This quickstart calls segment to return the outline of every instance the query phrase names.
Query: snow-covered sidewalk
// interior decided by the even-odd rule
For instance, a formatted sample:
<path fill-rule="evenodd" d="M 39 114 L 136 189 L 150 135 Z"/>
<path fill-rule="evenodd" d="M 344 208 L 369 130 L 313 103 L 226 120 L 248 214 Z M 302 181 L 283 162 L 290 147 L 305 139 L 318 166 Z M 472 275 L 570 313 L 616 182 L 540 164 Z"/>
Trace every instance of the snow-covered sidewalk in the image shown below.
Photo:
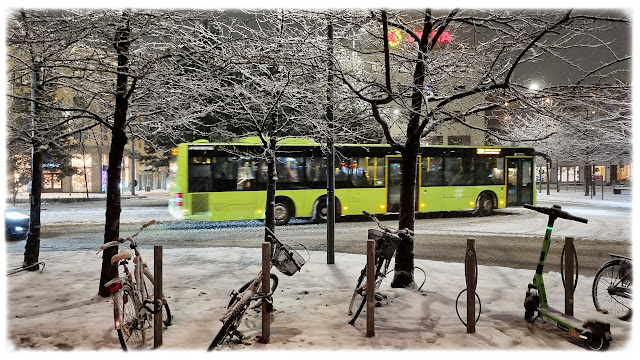
<path fill-rule="evenodd" d="M 355 327 L 348 324 L 346 312 L 355 283 L 366 258 L 361 255 L 337 254 L 335 265 L 327 265 L 325 252 L 312 252 L 310 262 L 304 266 L 301 272 L 290 277 L 279 274 L 280 284 L 274 296 L 275 311 L 272 319 L 270 344 L 257 343 L 256 337 L 260 332 L 260 318 L 252 312 L 241 327 L 247 337 L 244 344 L 225 344 L 220 350 L 399 350 L 467 350 L 474 349 L 497 350 L 576 350 L 581 356 L 588 352 L 581 348 L 581 343 L 539 320 L 533 325 L 523 320 L 525 291 L 534 271 L 480 265 L 477 290 L 482 302 L 482 313 L 474 334 L 468 334 L 456 315 L 455 302 L 458 293 L 465 288 L 464 264 L 417 260 L 415 264 L 427 272 L 427 280 L 422 291 L 389 288 L 390 278 L 384 281 L 381 288 L 388 297 L 387 303 L 376 309 L 376 337 L 366 338 L 366 316 L 361 316 Z M 39 258 L 47 264 L 43 273 L 21 273 L 7 277 L 8 350 L 119 350 L 118 338 L 113 328 L 111 299 L 96 297 L 101 257 L 94 252 L 45 252 Z M 220 318 L 229 299 L 227 292 L 242 285 L 260 270 L 260 249 L 212 248 L 208 249 L 164 249 L 164 286 L 174 318 L 173 324 L 164 333 L 164 350 L 194 350 L 204 352 L 221 326 Z M 631 323 L 595 312 L 590 292 L 593 279 L 580 276 L 575 295 L 575 314 L 582 318 L 603 318 L 610 322 L 614 339 L 610 350 L 632 350 Z M 550 305 L 564 310 L 564 292 L 559 273 L 550 273 L 545 276 Z M 8 254 L 8 265 L 20 265 L 22 254 Z M 153 258 L 151 251 L 143 251 L 143 257 L 149 260 Z M 422 283 L 422 273 L 417 271 L 415 280 Z"/>
<path fill-rule="evenodd" d="M 631 191 L 626 191 L 621 194 L 614 194 L 611 187 L 605 187 L 603 193 L 601 187 L 597 187 L 595 195 L 584 196 L 584 187 L 579 187 L 575 188 L 570 185 L 568 189 L 563 185 L 558 193 L 554 183 L 550 189 L 549 195 L 547 195 L 545 184 L 540 193 L 539 188 L 536 188 L 537 201 L 544 204 L 553 203 L 592 204 L 602 206 L 613 207 L 632 208 L 633 196 Z"/>

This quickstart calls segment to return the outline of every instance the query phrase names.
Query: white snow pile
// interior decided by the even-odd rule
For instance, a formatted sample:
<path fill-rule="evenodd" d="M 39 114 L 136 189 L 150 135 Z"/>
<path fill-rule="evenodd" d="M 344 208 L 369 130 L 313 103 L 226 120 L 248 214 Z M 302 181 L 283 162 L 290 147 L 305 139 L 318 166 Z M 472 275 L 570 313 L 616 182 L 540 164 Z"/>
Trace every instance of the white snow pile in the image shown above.
<path fill-rule="evenodd" d="M 464 264 L 416 260 L 416 264 L 428 273 L 423 291 L 390 288 L 391 275 L 382 283 L 381 290 L 389 298 L 375 310 L 375 337 L 366 337 L 366 313 L 362 313 L 354 327 L 348 324 L 347 308 L 359 274 L 366 261 L 363 255 L 336 254 L 336 264 L 327 265 L 325 252 L 312 252 L 310 260 L 300 272 L 290 277 L 280 274 L 280 284 L 274 296 L 270 343 L 258 343 L 261 320 L 256 311 L 249 312 L 241 328 L 246 336 L 243 344 L 225 343 L 219 348 L 221 352 L 244 350 L 491 350 L 574 350 L 586 355 L 581 342 L 539 319 L 533 325 L 525 322 L 523 303 L 527 286 L 535 271 L 479 265 L 477 291 L 482 303 L 482 312 L 474 334 L 468 334 L 456 314 L 455 303 L 458 293 L 465 288 Z M 47 264 L 43 272 L 24 272 L 7 277 L 7 349 L 14 355 L 39 355 L 32 350 L 121 350 L 113 324 L 112 300 L 97 296 L 101 256 L 93 252 L 73 252 L 42 252 L 39 259 Z M 229 300 L 228 291 L 240 287 L 260 271 L 260 249 L 228 248 L 204 249 L 164 249 L 164 288 L 174 317 L 172 325 L 165 329 L 163 350 L 186 350 L 205 351 L 221 326 L 220 318 Z M 631 324 L 597 312 L 593 305 L 590 292 L 593 279 L 580 276 L 575 295 L 575 314 L 581 319 L 598 318 L 611 322 L 613 340 L 610 350 L 632 350 Z M 564 310 L 564 291 L 559 273 L 551 272 L 544 275 L 550 306 Z M 7 264 L 19 266 L 23 254 L 8 254 Z M 152 268 L 153 252 L 143 250 L 142 255 Z M 416 270 L 416 282 L 422 283 L 422 273 Z"/>

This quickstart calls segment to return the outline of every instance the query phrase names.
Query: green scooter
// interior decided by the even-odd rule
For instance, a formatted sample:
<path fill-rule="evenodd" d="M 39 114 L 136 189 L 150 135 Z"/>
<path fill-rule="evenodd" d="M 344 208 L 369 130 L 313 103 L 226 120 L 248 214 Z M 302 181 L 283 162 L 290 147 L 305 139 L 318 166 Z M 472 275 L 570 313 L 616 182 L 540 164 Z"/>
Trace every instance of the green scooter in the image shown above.
<path fill-rule="evenodd" d="M 546 293 L 542 274 L 545 262 L 551 243 L 551 235 L 554 223 L 557 218 L 561 218 L 581 222 L 586 224 L 589 220 L 574 216 L 563 210 L 558 205 L 554 205 L 550 208 L 533 206 L 528 204 L 524 204 L 525 208 L 537 211 L 548 215 L 549 217 L 539 262 L 533 279 L 533 283 L 529 283 L 524 304 L 525 310 L 525 319 L 532 323 L 539 317 L 543 318 L 550 322 L 554 323 L 558 328 L 577 338 L 584 340 L 585 344 L 589 349 L 596 350 L 607 350 L 612 339 L 609 323 L 594 320 L 582 321 L 572 316 L 567 315 L 555 309 L 548 306 Z"/>

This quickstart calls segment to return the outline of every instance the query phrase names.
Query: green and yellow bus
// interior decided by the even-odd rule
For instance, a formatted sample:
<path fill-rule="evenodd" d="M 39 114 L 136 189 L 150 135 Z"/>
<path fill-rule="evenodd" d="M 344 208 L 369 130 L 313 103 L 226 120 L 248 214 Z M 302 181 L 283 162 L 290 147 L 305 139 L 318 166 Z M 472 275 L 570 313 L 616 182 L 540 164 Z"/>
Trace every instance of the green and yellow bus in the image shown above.
<path fill-rule="evenodd" d="M 433 212 L 470 210 L 482 215 L 489 215 L 496 209 L 535 203 L 534 149 L 525 147 L 429 146 L 422 146 L 418 158 L 418 185 L 416 191 L 416 212 Z M 170 188 L 169 211 L 175 218 L 209 221 L 264 219 L 267 168 L 264 161 L 248 155 L 262 153 L 262 147 L 250 141 L 233 143 L 211 143 L 205 140 L 180 144 L 174 149 L 169 172 Z M 336 216 L 361 214 L 363 210 L 378 214 L 399 212 L 401 175 L 401 157 L 387 144 L 339 144 L 335 147 L 337 156 L 335 174 Z M 309 218 L 321 222 L 326 220 L 326 157 L 322 154 L 320 145 L 305 139 L 284 139 L 279 142 L 276 154 L 277 162 L 276 224 L 286 224 L 292 217 Z"/>

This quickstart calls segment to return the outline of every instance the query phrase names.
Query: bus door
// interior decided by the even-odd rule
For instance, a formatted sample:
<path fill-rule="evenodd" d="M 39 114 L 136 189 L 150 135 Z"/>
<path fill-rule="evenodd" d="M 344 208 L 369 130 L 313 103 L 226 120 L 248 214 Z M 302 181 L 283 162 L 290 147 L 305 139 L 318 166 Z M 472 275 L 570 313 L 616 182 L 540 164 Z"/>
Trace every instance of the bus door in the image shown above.
<path fill-rule="evenodd" d="M 402 160 L 401 156 L 397 155 L 390 156 L 387 156 L 387 162 L 386 166 L 387 174 L 387 212 L 400 212 L 400 198 L 402 178 L 401 164 Z M 418 210 L 419 191 L 420 187 L 419 176 L 420 172 L 419 169 L 420 157 L 419 155 L 416 172 L 417 176 L 414 200 L 416 201 L 415 209 Z"/>
<path fill-rule="evenodd" d="M 506 157 L 507 163 L 507 206 L 521 206 L 526 203 L 531 205 L 533 202 L 534 188 L 534 168 L 533 157 Z"/>

